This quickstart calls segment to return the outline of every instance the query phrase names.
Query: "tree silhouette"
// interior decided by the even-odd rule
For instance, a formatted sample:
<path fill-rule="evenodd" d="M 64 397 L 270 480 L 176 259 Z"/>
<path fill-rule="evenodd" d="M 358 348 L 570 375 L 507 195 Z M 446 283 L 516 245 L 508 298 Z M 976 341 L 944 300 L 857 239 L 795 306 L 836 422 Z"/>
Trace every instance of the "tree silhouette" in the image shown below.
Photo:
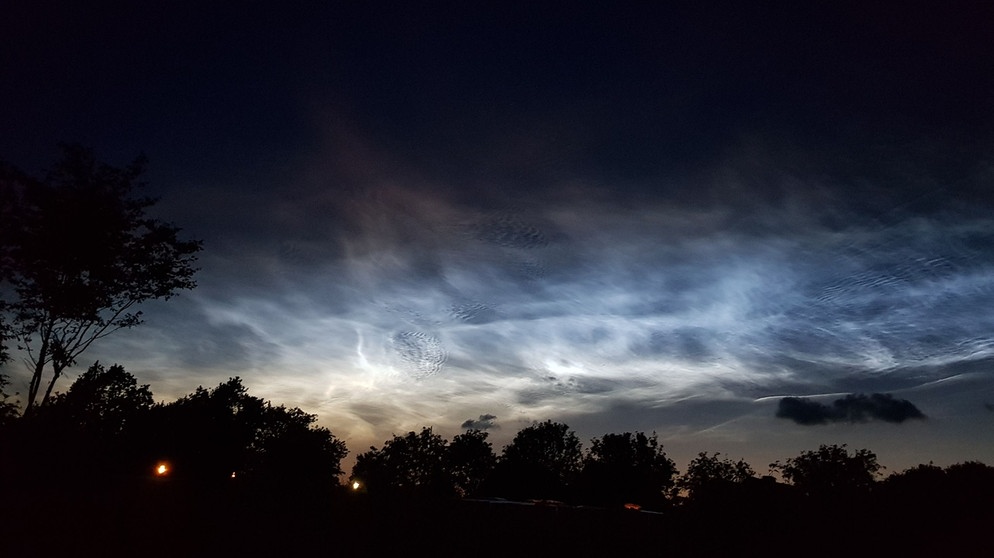
<path fill-rule="evenodd" d="M 582 468 L 582 446 L 575 433 L 565 424 L 548 420 L 520 430 L 504 449 L 495 472 L 491 490 L 498 491 L 504 495 L 519 498 L 560 499 L 566 497 L 568 488 Z"/>
<path fill-rule="evenodd" d="M 134 327 L 143 321 L 135 306 L 149 299 L 168 298 L 180 290 L 194 288 L 194 254 L 201 249 L 200 241 L 183 241 L 178 238 L 179 229 L 144 214 L 156 201 L 132 195 L 146 164 L 142 156 L 123 169 L 97 162 L 91 151 L 75 145 L 63 146 L 63 158 L 42 181 L 8 169 L 2 174 L 0 201 L 11 206 L 2 241 L 3 275 L 15 297 L 0 309 L 6 314 L 10 332 L 26 355 L 32 370 L 25 405 L 25 413 L 48 401 L 59 378 L 94 341 L 122 328 Z M 50 366 L 52 375 L 39 402 L 45 371 Z"/>
<path fill-rule="evenodd" d="M 838 499 L 868 492 L 875 482 L 881 468 L 874 453 L 865 449 L 849 452 L 846 448 L 846 444 L 840 445 L 821 445 L 817 451 L 804 451 L 797 457 L 789 458 L 782 463 L 778 461 L 771 464 L 770 469 L 779 473 L 789 482 L 802 492 L 810 496 Z"/>
<path fill-rule="evenodd" d="M 710 455 L 706 452 L 702 452 L 688 463 L 687 471 L 677 480 L 677 486 L 681 489 L 686 491 L 691 499 L 697 501 L 711 500 L 722 497 L 732 488 L 756 477 L 755 473 L 751 466 L 743 460 L 733 461 L 728 458 L 720 458 L 721 453 L 715 453 Z"/>
<path fill-rule="evenodd" d="M 675 463 L 667 457 L 655 434 L 648 436 L 641 432 L 619 434 L 608 434 L 591 440 L 591 447 L 583 463 L 582 484 L 585 500 L 600 505 L 617 505 L 632 503 L 658 508 L 665 500 L 666 493 L 672 486 L 676 470 Z"/>
<path fill-rule="evenodd" d="M 419 434 L 412 431 L 402 436 L 397 436 L 385 442 L 382 450 L 372 446 L 369 451 L 358 455 L 351 475 L 352 481 L 361 483 L 371 494 L 410 497 L 417 496 L 426 497 L 449 496 L 453 494 L 453 481 L 446 467 L 447 441 L 441 436 L 433 433 L 432 428 L 424 427 Z"/>
<path fill-rule="evenodd" d="M 889 476 L 880 483 L 881 495 L 889 505 L 900 513 L 910 510 L 925 509 L 945 509 L 952 505 L 953 495 L 949 488 L 949 482 L 945 470 L 930 463 L 919 465 Z"/>
<path fill-rule="evenodd" d="M 0 428 L 10 424 L 17 418 L 18 412 L 18 406 L 16 401 L 10 401 L 10 395 L 6 391 L 6 386 L 9 385 L 9 378 L 0 372 Z"/>
<path fill-rule="evenodd" d="M 149 464 L 156 459 L 165 459 L 172 463 L 176 477 L 208 484 L 223 482 L 235 475 L 249 481 L 263 482 L 335 484 L 341 472 L 340 463 L 347 453 L 346 446 L 327 429 L 315 426 L 316 417 L 297 408 L 288 409 L 250 395 L 236 376 L 210 390 L 200 387 L 192 394 L 166 405 L 158 405 L 151 410 L 148 429 L 146 453 Z"/>
<path fill-rule="evenodd" d="M 147 386 L 138 386 L 136 379 L 117 364 L 107 369 L 96 362 L 71 385 L 67 393 L 54 395 L 48 404 L 33 413 L 8 423 L 5 451 L 11 455 L 7 465 L 18 471 L 21 479 L 28 485 L 35 484 L 38 491 L 44 491 L 71 468 L 74 475 L 93 480 L 101 479 L 105 482 L 135 473 L 142 459 L 139 450 L 143 424 L 152 404 L 152 395 Z"/>
<path fill-rule="evenodd" d="M 451 476 L 456 492 L 461 495 L 471 495 L 476 493 L 492 472 L 496 464 L 497 459 L 491 444 L 487 441 L 488 433 L 480 430 L 469 430 L 454 437 L 448 447 L 445 458 L 445 466 Z"/>
<path fill-rule="evenodd" d="M 312 484 L 328 486 L 337 485 L 338 477 L 342 474 L 341 461 L 348 453 L 344 442 L 335 438 L 329 429 L 315 425 L 316 415 L 306 413 L 298 408 L 288 408 L 283 405 L 275 406 L 267 404 L 264 409 L 261 423 L 258 427 L 252 449 L 254 454 L 247 473 L 263 480 L 283 482 L 292 477 Z"/>
<path fill-rule="evenodd" d="M 120 365 L 116 364 L 107 369 L 98 363 L 93 364 L 86 372 L 79 376 L 66 393 L 54 395 L 50 403 L 50 412 L 62 414 L 65 421 L 101 437 L 111 437 L 121 434 L 133 426 L 153 406 L 153 397 L 148 385 L 138 385 L 137 380 Z"/>

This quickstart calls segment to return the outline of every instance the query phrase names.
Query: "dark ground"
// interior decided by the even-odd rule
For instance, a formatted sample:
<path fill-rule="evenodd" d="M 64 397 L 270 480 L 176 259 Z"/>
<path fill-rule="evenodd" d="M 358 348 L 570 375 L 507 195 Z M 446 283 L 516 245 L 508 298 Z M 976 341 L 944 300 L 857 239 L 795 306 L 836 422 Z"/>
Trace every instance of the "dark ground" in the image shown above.
<path fill-rule="evenodd" d="M 630 510 L 471 501 L 384 501 L 341 491 L 288 490 L 238 486 L 204 489 L 167 481 L 145 481 L 112 488 L 95 486 L 45 490 L 29 498 L 23 486 L 6 490 L 0 530 L 4 556 L 292 556 L 388 556 L 399 555 L 468 556 L 712 556 L 989 556 L 994 549 L 990 536 L 994 503 L 980 504 L 974 509 L 918 509 L 913 505 L 894 510 L 868 502 L 815 506 L 792 497 L 730 502 L 705 509 L 679 508 L 656 514 Z"/>

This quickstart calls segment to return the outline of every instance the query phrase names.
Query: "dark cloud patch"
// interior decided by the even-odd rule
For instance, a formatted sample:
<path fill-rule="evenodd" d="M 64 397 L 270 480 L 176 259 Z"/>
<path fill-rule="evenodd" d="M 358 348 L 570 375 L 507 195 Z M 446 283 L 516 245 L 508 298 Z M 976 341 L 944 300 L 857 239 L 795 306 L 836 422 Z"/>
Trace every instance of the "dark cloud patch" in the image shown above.
<path fill-rule="evenodd" d="M 824 424 L 833 416 L 831 407 L 803 398 L 787 397 L 780 400 L 776 415 L 779 418 L 789 418 L 799 424 L 806 425 Z"/>
<path fill-rule="evenodd" d="M 865 422 L 871 420 L 881 420 L 887 422 L 900 423 L 910 419 L 924 419 L 925 415 L 910 401 L 896 398 L 889 394 L 874 393 L 868 396 L 864 394 L 851 394 L 836 400 L 829 406 L 808 399 L 793 397 L 787 397 L 780 400 L 776 416 L 793 420 L 798 424 L 807 425 L 823 424 L 831 422 Z"/>
<path fill-rule="evenodd" d="M 834 401 L 833 406 L 850 421 L 859 422 L 874 419 L 889 422 L 900 423 L 910 419 L 924 419 L 925 415 L 910 401 L 896 398 L 889 394 L 874 393 L 869 396 L 862 394 L 849 395 L 842 399 Z"/>
<path fill-rule="evenodd" d="M 985 402 L 984 404 L 984 408 L 989 411 L 992 412 L 994 412 L 994 404 Z"/>
<path fill-rule="evenodd" d="M 483 414 L 477 419 L 468 419 L 461 424 L 461 428 L 471 430 L 486 430 L 500 428 L 496 421 L 497 417 L 491 414 Z"/>

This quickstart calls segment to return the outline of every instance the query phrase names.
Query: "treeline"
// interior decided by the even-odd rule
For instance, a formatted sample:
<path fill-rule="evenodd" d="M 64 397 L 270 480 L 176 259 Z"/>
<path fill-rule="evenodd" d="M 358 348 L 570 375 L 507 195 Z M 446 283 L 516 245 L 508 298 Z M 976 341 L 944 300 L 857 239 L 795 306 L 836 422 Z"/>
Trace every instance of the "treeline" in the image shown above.
<path fill-rule="evenodd" d="M 149 387 L 141 384 L 119 364 L 106 368 L 97 362 L 79 376 L 67 391 L 19 416 L 9 414 L 0 429 L 0 442 L 5 450 L 0 455 L 0 476 L 16 480 L 42 494 L 58 479 L 56 491 L 70 484 L 86 487 L 141 483 L 158 474 L 173 481 L 206 488 L 222 482 L 295 484 L 302 487 L 337 485 L 341 474 L 341 461 L 347 454 L 346 446 L 327 429 L 316 425 L 316 416 L 249 395 L 239 378 L 232 378 L 212 389 L 198 388 L 192 393 L 173 402 L 155 404 Z"/>
<path fill-rule="evenodd" d="M 882 468 L 872 451 L 830 444 L 769 465 L 770 476 L 760 476 L 749 463 L 715 453 L 699 453 L 681 473 L 655 436 L 639 432 L 610 433 L 591 440 L 588 448 L 566 424 L 546 420 L 521 429 L 498 455 L 484 430 L 468 430 L 448 440 L 428 428 L 395 437 L 358 455 L 346 486 L 349 491 L 385 500 L 501 499 L 665 511 L 676 507 L 725 505 L 737 499 L 786 498 L 817 501 L 823 504 L 866 501 L 871 495 L 894 502 L 911 498 L 920 504 L 969 506 L 984 499 L 994 502 L 994 468 L 974 461 L 941 468 L 928 463 L 882 478 Z M 21 416 L 8 411 L 0 428 L 0 474 L 43 491 L 55 479 L 79 479 L 83 484 L 144 482 L 156 476 L 155 466 L 163 465 L 161 476 L 196 487 L 243 485 L 340 491 L 347 446 L 327 429 L 316 425 L 316 415 L 251 396 L 238 377 L 210 389 L 201 387 L 174 402 L 154 404 L 151 391 L 118 365 L 107 368 L 98 363 L 79 376 L 69 389 Z"/>
<path fill-rule="evenodd" d="M 449 442 L 429 428 L 396 437 L 358 456 L 350 478 L 352 488 L 388 499 L 429 499 L 468 497 L 485 501 L 531 501 L 541 505 L 580 505 L 662 511 L 719 508 L 765 500 L 798 506 L 847 507 L 886 503 L 909 509 L 928 507 L 974 509 L 994 501 L 994 468 L 974 460 L 945 467 L 923 464 L 885 477 L 874 453 L 866 449 L 852 450 L 845 445 L 826 445 L 769 465 L 770 475 L 758 475 L 748 462 L 708 452 L 699 453 L 681 474 L 654 435 L 639 432 L 611 433 L 592 439 L 587 451 L 566 424 L 548 421 L 522 428 L 498 456 L 483 431 L 471 430 L 456 436 Z"/>
<path fill-rule="evenodd" d="M 65 391 L 25 414 L 7 413 L 0 428 L 0 471 L 8 515 L 0 524 L 0 535 L 28 553 L 96 548 L 106 555 L 154 555 L 323 551 L 328 548 L 376 555 L 392 551 L 523 555 L 644 551 L 673 555 L 752 554 L 773 540 L 810 555 L 836 554 L 838 549 L 810 547 L 811 541 L 831 537 L 873 540 L 861 549 L 909 555 L 983 547 L 983 526 L 994 518 L 994 468 L 975 461 L 948 466 L 921 465 L 885 477 L 874 453 L 830 444 L 769 465 L 772 476 L 760 476 L 749 463 L 714 453 L 699 453 L 681 473 L 653 434 L 626 432 L 593 438 L 587 448 L 566 424 L 546 420 L 521 429 L 498 455 L 484 430 L 468 430 L 448 440 L 428 428 L 394 437 L 358 455 L 346 485 L 341 464 L 348 448 L 310 414 L 250 396 L 238 377 L 167 403 L 153 403 L 152 392 L 121 367 L 94 364 Z"/>

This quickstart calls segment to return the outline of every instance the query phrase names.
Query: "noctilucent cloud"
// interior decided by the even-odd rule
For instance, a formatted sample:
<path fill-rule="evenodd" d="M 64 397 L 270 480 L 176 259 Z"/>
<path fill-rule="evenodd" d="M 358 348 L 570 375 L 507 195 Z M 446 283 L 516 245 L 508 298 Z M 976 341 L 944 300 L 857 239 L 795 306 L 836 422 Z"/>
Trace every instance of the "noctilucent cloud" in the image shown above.
<path fill-rule="evenodd" d="M 747 6 L 637 12 L 522 7 L 429 9 L 326 6 L 313 12 L 260 3 L 234 12 L 184 3 L 111 10 L 54 3 L 25 9 L 6 23 L 0 99 L 0 157 L 39 176 L 56 157 L 58 141 L 80 142 L 111 163 L 124 164 L 143 150 L 151 160 L 148 191 L 161 198 L 155 212 L 204 242 L 197 289 L 145 307 L 146 324 L 95 344 L 74 372 L 94 360 L 122 364 L 165 401 L 240 375 L 253 394 L 312 412 L 356 453 L 424 425 L 450 437 L 464 428 L 487 429 L 498 451 L 517 430 L 539 419 L 567 422 L 584 440 L 610 432 L 654 431 L 680 466 L 700 451 L 722 451 L 765 471 L 766 464 L 830 442 L 871 449 L 890 470 L 975 459 L 994 464 L 994 314 L 994 104 L 993 56 L 978 13 L 877 12 L 859 5 L 760 11 Z M 826 420 L 803 420 L 782 410 L 784 397 Z M 893 403 L 914 420 L 887 420 Z M 16 361 L 6 367 L 18 382 L 24 372 Z"/>

